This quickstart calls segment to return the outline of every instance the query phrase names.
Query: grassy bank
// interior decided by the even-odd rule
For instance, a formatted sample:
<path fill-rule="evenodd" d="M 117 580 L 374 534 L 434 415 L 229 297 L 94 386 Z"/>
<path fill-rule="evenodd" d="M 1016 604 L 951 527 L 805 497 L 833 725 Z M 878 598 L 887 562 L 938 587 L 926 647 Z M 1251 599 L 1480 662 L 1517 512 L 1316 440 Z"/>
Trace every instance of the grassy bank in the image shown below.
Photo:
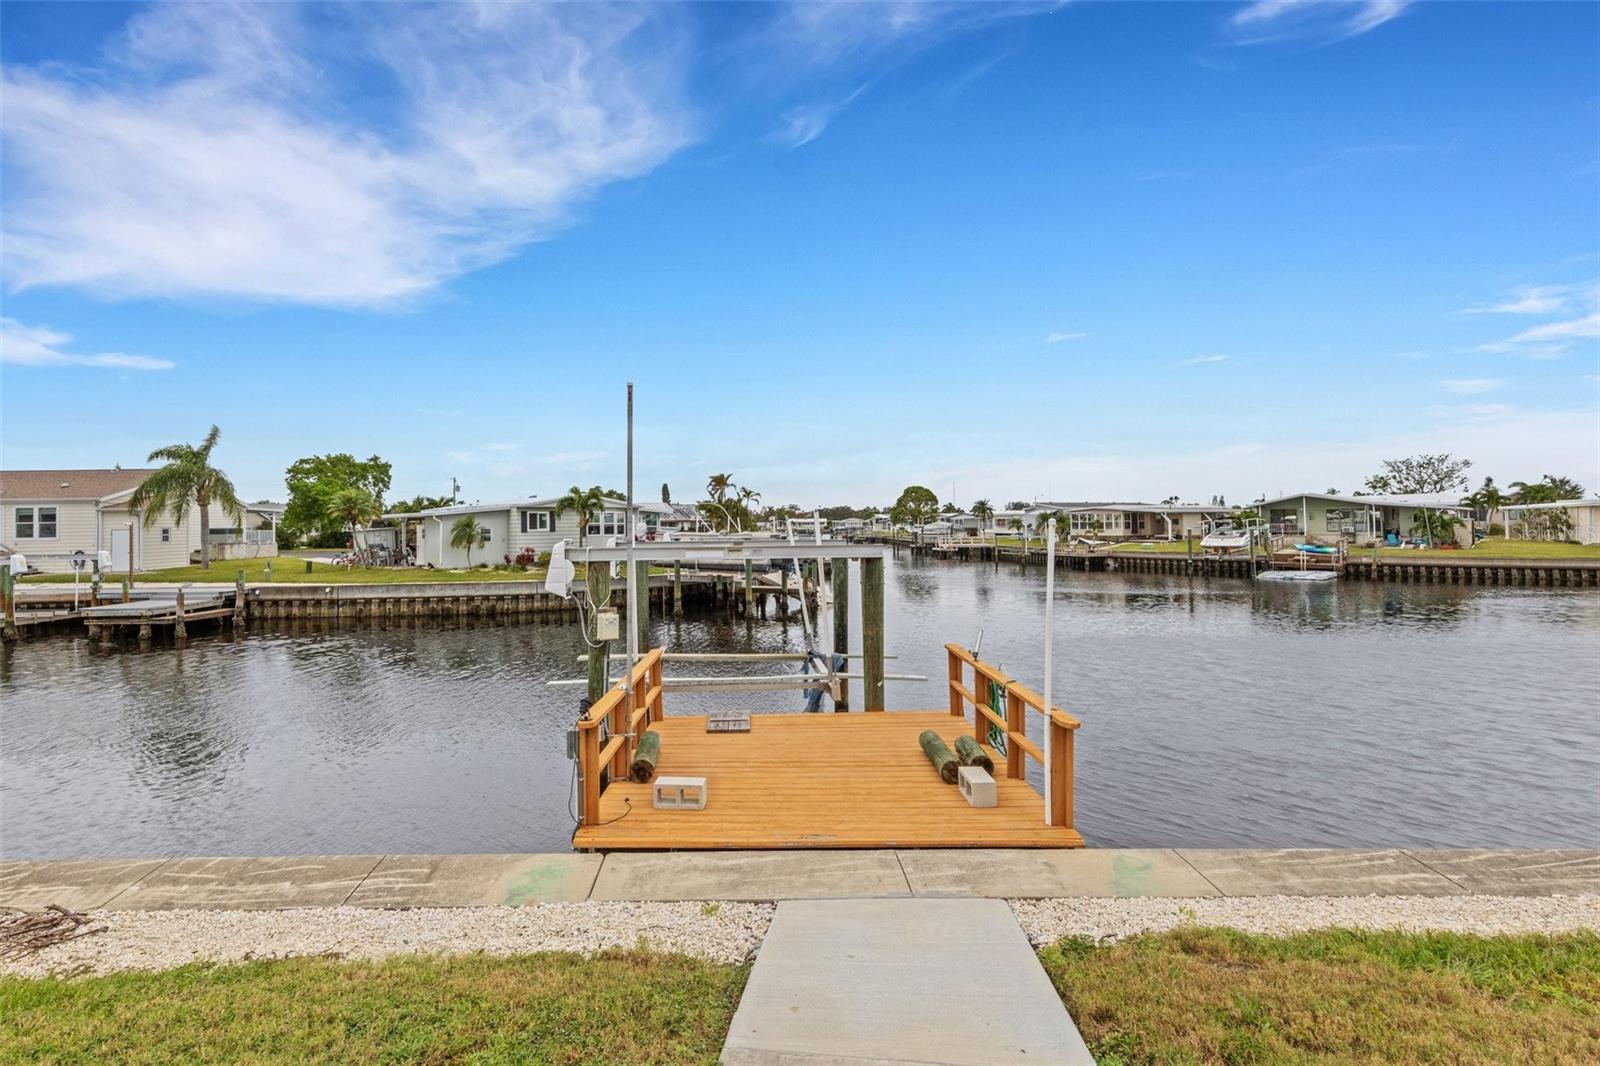
<path fill-rule="evenodd" d="M 409 956 L 373 963 L 314 958 L 63 979 L 0 978 L 0 1060 L 64 1062 L 205 1062 L 500 1061 L 560 1063 L 715 1063 L 749 969 L 633 950 L 584 957 L 556 952 L 509 958 Z M 1276 938 L 1192 927 L 1103 946 L 1072 938 L 1042 951 L 1041 960 L 1103 1066 L 1161 1063 L 1586 1063 L 1600 1061 L 1600 937 L 1593 933 L 1511 937 L 1333 931 Z"/>
<path fill-rule="evenodd" d="M 240 570 L 244 570 L 247 583 L 279 582 L 329 584 L 373 584 L 507 581 L 519 580 L 543 581 L 544 570 L 478 569 L 449 570 L 412 567 L 355 568 L 312 562 L 308 573 L 306 558 L 291 556 L 213 562 L 209 570 L 194 565 L 135 574 L 135 583 L 202 582 L 232 583 Z M 73 573 L 35 575 L 20 579 L 25 583 L 72 583 Z M 107 575 L 108 584 L 120 581 L 120 575 Z"/>
<path fill-rule="evenodd" d="M 1520 559 L 1538 560 L 1585 559 L 1600 560 L 1600 544 L 1583 545 L 1560 542 L 1525 540 L 1508 540 L 1504 538 L 1486 538 L 1470 548 L 1457 549 L 1397 548 L 1379 548 L 1379 555 L 1385 558 L 1402 558 L 1435 557 L 1478 561 L 1486 559 Z M 1372 548 L 1352 549 L 1352 556 L 1371 556 Z"/>
<path fill-rule="evenodd" d="M 1042 952 L 1042 961 L 1102 1066 L 1148 1063 L 1583 1063 L 1600 1061 L 1600 938 L 1591 933 L 1544 937 L 1494 937 L 1337 931 L 1271 939 L 1223 930 L 1189 929 L 1098 947 L 1085 940 L 1066 940 Z"/>
<path fill-rule="evenodd" d="M 73 979 L 0 979 L 0 1060 L 66 1063 L 483 1061 L 562 1064 L 611 1063 L 646 1064 L 715 1063 L 747 974 L 747 968 L 639 952 L 612 952 L 592 958 L 553 953 L 515 957 L 404 957 L 370 964 L 304 959 L 225 966 L 190 965 L 176 970 Z"/>

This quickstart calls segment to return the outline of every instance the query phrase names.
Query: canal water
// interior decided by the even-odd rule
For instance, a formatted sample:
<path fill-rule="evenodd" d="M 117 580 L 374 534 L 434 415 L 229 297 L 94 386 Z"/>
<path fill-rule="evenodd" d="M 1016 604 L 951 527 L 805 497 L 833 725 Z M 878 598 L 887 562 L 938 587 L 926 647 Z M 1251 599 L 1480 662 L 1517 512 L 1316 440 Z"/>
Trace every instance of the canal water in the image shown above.
<path fill-rule="evenodd" d="M 1057 595 L 1056 700 L 1083 719 L 1077 742 L 1077 822 L 1092 846 L 1594 846 L 1600 843 L 1600 592 L 1353 583 L 1314 588 L 1165 576 L 1063 573 Z M 581 690 L 546 683 L 579 675 L 580 634 L 574 625 L 265 632 L 193 639 L 186 648 L 94 651 L 83 639 L 47 638 L 0 650 L 0 857 L 542 851 L 569 847 L 572 773 L 563 742 Z M 944 708 L 947 640 L 970 646 L 983 631 L 982 655 L 1036 688 L 1041 684 L 1043 579 L 1038 569 L 901 559 L 890 562 L 887 589 L 889 672 L 927 675 L 928 681 L 890 684 L 890 707 Z M 653 625 L 652 640 L 678 650 L 803 650 L 800 624 L 700 620 Z M 798 694 L 668 696 L 668 712 L 712 705 L 798 711 Z M 675 665 L 675 673 L 737 672 L 737 668 Z"/>

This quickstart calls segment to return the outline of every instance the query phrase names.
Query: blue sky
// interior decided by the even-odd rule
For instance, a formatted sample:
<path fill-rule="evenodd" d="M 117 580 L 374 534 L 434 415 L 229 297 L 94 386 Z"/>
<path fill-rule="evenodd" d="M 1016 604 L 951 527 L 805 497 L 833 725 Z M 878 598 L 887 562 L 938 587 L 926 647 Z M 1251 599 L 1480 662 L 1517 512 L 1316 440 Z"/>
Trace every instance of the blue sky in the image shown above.
<path fill-rule="evenodd" d="M 379 453 L 395 465 L 395 495 L 446 492 L 454 475 L 468 500 L 510 498 L 623 480 L 623 383 L 637 383 L 639 494 L 693 497 L 718 470 L 778 503 L 884 502 L 915 481 L 948 498 L 1204 498 L 1354 486 L 1386 456 L 1451 450 L 1502 482 L 1556 472 L 1600 485 L 1600 4 L 1277 3 L 1233 4 L 288 7 L 5 4 L 0 460 L 7 467 L 136 465 L 152 447 L 224 428 L 218 459 L 248 497 L 282 496 L 282 469 L 312 452 Z"/>

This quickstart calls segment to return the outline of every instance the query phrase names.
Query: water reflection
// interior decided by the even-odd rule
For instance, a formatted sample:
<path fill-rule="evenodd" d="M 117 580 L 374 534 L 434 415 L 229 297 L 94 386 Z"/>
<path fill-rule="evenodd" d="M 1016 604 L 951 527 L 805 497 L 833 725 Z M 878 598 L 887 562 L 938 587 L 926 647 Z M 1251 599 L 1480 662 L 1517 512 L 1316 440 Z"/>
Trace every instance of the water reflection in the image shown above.
<path fill-rule="evenodd" d="M 1078 821 L 1092 843 L 1134 846 L 1595 845 L 1599 820 L 1600 593 L 1359 583 L 1312 587 L 1166 576 L 1061 572 L 1057 593 L 1057 699 L 1085 720 L 1078 741 Z M 580 691 L 546 684 L 579 675 L 582 640 L 573 624 L 515 626 L 492 621 L 335 629 L 317 621 L 163 647 L 96 650 L 84 640 L 54 639 L 0 648 L 0 854 L 12 856 L 420 851 L 533 851 L 567 847 L 570 774 L 563 743 Z M 900 558 L 887 564 L 886 610 L 893 671 L 930 678 L 891 686 L 892 707 L 944 707 L 944 641 L 970 644 L 984 632 L 984 654 L 1020 678 L 1039 681 L 1044 588 L 1042 571 Z M 798 620 L 762 622 L 718 616 L 654 622 L 651 641 L 684 650 L 803 650 L 807 641 Z M 795 693 L 681 695 L 678 707 L 745 706 L 760 712 L 798 710 Z M 729 676 L 748 670 L 736 664 L 672 664 L 669 673 Z M 852 646 L 860 647 L 859 603 L 852 604 Z"/>

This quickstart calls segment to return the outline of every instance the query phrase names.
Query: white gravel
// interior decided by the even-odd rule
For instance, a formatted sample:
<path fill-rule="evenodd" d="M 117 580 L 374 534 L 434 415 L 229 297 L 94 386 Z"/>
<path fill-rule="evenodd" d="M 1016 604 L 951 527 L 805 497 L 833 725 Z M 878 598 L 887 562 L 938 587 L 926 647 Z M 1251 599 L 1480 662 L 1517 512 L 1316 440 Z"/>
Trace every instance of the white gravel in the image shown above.
<path fill-rule="evenodd" d="M 93 912 L 94 924 L 105 931 L 47 948 L 20 961 L 0 962 L 0 972 L 29 976 L 166 968 L 201 960 L 224 962 L 297 956 L 325 956 L 366 959 L 416 953 L 509 955 L 549 950 L 590 953 L 607 948 L 645 946 L 658 951 L 680 952 L 723 962 L 740 962 L 750 957 L 765 936 L 775 908 L 770 903 L 576 902 L 517 908 L 490 907 L 394 910 L 344 907 L 257 911 L 195 910 Z"/>
<path fill-rule="evenodd" d="M 366 959 L 417 953 L 505 955 L 550 950 L 590 953 L 607 948 L 645 946 L 731 963 L 751 958 L 765 936 L 775 909 L 770 903 L 574 902 L 515 908 L 492 907 L 391 910 L 346 907 L 263 911 L 172 910 L 95 912 L 92 916 L 103 932 L 49 948 L 21 961 L 0 962 L 0 973 L 33 976 L 166 968 L 200 960 L 227 962 L 306 955 Z M 1202 899 L 1090 898 L 1010 901 L 1013 910 L 1031 942 L 1040 947 L 1070 934 L 1112 940 L 1142 932 L 1167 930 L 1186 924 L 1221 926 L 1274 935 L 1331 927 L 1452 931 L 1483 934 L 1548 933 L 1600 928 L 1600 896 L 1538 897 L 1459 896 L 1445 897 L 1266 897 Z"/>
<path fill-rule="evenodd" d="M 1145 932 L 1162 932 L 1184 925 L 1219 926 L 1272 936 L 1335 927 L 1413 931 L 1445 931 L 1487 935 L 1566 932 L 1581 929 L 1600 929 L 1600 896 L 1522 897 L 1469 895 L 1440 897 L 1406 896 L 1306 897 L 1275 896 L 1180 899 L 1144 898 L 1114 899 L 1084 898 L 1010 901 L 1014 913 L 1032 943 L 1039 947 L 1072 934 L 1110 941 Z"/>

